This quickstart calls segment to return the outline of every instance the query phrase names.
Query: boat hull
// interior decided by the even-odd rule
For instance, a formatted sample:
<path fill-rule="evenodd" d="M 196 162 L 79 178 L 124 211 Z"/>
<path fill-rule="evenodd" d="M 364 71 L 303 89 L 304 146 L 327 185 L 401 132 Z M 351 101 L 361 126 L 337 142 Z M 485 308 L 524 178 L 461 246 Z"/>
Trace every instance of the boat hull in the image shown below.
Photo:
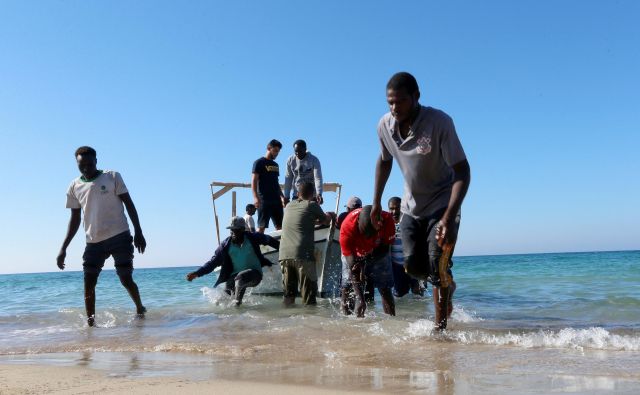
<path fill-rule="evenodd" d="M 315 249 L 314 253 L 318 278 L 318 286 L 319 296 L 325 298 L 339 295 L 340 287 L 342 262 L 341 261 L 341 253 L 339 241 L 339 232 L 332 227 L 317 228 L 314 233 Z M 261 249 L 265 257 L 275 264 L 272 267 L 263 269 L 263 279 L 261 283 L 252 290 L 252 294 L 271 295 L 283 295 L 282 272 L 278 259 L 278 251 L 268 246 L 262 246 Z M 280 239 L 280 230 L 269 234 L 273 237 Z"/>

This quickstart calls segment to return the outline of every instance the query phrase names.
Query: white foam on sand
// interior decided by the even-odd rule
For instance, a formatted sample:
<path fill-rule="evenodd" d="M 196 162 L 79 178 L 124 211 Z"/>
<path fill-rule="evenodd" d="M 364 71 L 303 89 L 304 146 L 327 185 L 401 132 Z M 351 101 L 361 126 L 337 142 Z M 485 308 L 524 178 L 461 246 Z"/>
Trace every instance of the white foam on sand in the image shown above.
<path fill-rule="evenodd" d="M 586 349 L 597 350 L 636 351 L 640 350 L 640 338 L 633 336 L 613 334 L 601 327 L 594 327 L 586 329 L 565 328 L 559 331 L 540 331 L 528 333 L 516 333 L 494 334 L 477 331 L 463 331 L 447 333 L 451 338 L 464 344 L 487 344 L 505 346 L 514 346 L 526 348 L 564 348 L 582 350 Z"/>

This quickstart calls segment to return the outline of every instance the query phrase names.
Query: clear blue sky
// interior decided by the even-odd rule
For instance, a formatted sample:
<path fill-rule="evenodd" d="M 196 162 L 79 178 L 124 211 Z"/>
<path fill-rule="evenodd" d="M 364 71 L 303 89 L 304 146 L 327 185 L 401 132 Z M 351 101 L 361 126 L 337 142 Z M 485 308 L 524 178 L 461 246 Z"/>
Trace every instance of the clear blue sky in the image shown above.
<path fill-rule="evenodd" d="M 294 140 L 303 137 L 322 163 L 325 180 L 344 183 L 343 202 L 354 193 L 370 203 L 377 152 L 376 124 L 387 110 L 384 86 L 394 72 L 406 70 L 418 77 L 423 103 L 443 110 L 453 117 L 472 169 L 472 184 L 463 208 L 463 221 L 457 254 L 466 255 L 564 251 L 640 249 L 640 192 L 638 148 L 640 144 L 640 2 L 631 1 L 456 1 L 445 2 L 297 1 L 108 1 L 2 1 L 0 5 L 0 170 L 2 179 L 0 273 L 56 270 L 55 258 L 67 227 L 69 212 L 65 207 L 65 190 L 77 173 L 73 152 L 80 144 L 96 147 L 100 168 L 121 171 L 137 207 L 149 246 L 147 253 L 136 258 L 136 267 L 196 265 L 210 257 L 216 244 L 209 185 L 212 180 L 249 182 L 252 162 L 263 154 L 266 142 L 275 137 L 286 145 L 277 161 L 283 166 Z M 80 270 L 84 236 L 79 232 L 68 251 L 68 269 Z M 402 194 L 402 179 L 396 166 L 384 197 Z M 219 205 L 221 222 L 227 223 L 231 204 L 226 199 Z M 249 193 L 239 193 L 241 206 L 249 201 Z"/>

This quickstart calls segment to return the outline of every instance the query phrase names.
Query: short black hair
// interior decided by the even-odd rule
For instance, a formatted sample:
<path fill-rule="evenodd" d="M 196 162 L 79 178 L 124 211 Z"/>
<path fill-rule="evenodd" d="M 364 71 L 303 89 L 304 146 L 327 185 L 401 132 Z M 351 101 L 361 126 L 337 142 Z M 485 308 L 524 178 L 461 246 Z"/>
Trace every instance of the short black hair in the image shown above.
<path fill-rule="evenodd" d="M 279 141 L 275 139 L 273 139 L 268 143 L 267 148 L 272 148 L 276 147 L 281 149 L 282 147 L 282 143 Z"/>
<path fill-rule="evenodd" d="M 306 147 L 307 145 L 305 141 L 301 139 L 299 139 L 295 141 L 293 145 L 295 147 L 296 145 L 300 145 Z"/>
<path fill-rule="evenodd" d="M 298 186 L 298 193 L 300 197 L 313 196 L 314 190 L 314 184 L 312 182 L 306 181 L 308 182 L 304 182 Z"/>
<path fill-rule="evenodd" d="M 416 80 L 414 76 L 407 72 L 398 72 L 391 77 L 387 84 L 386 89 L 395 91 L 403 89 L 410 95 L 412 95 L 417 92 L 419 92 L 419 88 Z"/>
<path fill-rule="evenodd" d="M 245 211 L 249 211 L 250 209 L 254 209 L 256 208 L 255 205 L 250 203 L 251 204 L 247 204 L 245 210 Z"/>
<path fill-rule="evenodd" d="M 358 224 L 359 228 L 363 230 L 365 237 L 371 237 L 376 234 L 376 230 L 372 222 L 371 217 L 372 205 L 367 205 L 361 208 L 358 219 Z"/>
<path fill-rule="evenodd" d="M 389 198 L 388 204 L 389 206 L 392 202 L 396 202 L 398 204 L 402 203 L 401 202 L 401 198 L 396 196 Z"/>
<path fill-rule="evenodd" d="M 79 155 L 90 155 L 94 157 L 98 156 L 97 155 L 96 150 L 89 146 L 82 146 L 77 149 L 76 149 L 74 157 L 76 157 Z"/>

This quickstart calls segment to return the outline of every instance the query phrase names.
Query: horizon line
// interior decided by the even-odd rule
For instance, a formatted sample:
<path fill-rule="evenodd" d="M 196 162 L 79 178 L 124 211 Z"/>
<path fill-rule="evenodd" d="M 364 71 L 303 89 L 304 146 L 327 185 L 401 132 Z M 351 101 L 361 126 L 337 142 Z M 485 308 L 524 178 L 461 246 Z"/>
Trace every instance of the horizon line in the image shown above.
<path fill-rule="evenodd" d="M 626 252 L 640 252 L 640 249 L 630 249 L 628 250 L 610 250 L 588 251 L 576 251 L 554 252 L 519 253 L 488 254 L 466 255 L 454 255 L 454 257 L 466 258 L 500 256 L 513 256 L 536 255 L 567 254 L 605 253 Z M 67 271 L 59 270 L 58 271 L 28 272 L 0 273 L 0 276 L 4 275 L 29 274 L 63 273 L 82 272 L 82 270 L 69 270 Z M 198 267 L 201 265 L 184 265 L 182 266 L 170 266 L 148 267 L 134 268 L 134 270 L 144 270 L 167 269 L 172 269 L 194 267 Z M 115 268 L 107 268 L 102 271 L 115 271 Z"/>

